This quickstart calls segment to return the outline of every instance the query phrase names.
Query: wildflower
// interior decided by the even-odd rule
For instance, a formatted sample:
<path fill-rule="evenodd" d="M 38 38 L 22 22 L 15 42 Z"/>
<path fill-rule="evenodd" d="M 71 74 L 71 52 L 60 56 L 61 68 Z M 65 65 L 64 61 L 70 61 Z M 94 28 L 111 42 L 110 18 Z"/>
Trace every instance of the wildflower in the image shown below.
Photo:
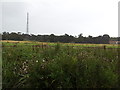
<path fill-rule="evenodd" d="M 43 61 L 44 62 L 45 62 L 44 58 Z"/>

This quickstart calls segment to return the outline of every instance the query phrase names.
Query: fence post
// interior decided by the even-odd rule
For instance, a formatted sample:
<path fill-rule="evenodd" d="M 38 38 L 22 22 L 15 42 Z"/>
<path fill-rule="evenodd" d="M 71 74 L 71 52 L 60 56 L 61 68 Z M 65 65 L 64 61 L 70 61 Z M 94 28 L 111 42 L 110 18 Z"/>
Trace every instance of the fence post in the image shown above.
<path fill-rule="evenodd" d="M 105 45 L 103 46 L 104 50 L 106 50 L 106 46 Z"/>

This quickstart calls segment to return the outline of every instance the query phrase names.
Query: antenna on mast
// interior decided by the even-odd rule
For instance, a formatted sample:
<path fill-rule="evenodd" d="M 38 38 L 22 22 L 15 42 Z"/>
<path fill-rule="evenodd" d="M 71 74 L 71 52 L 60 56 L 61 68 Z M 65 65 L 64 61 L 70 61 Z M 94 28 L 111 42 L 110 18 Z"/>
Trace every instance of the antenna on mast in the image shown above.
<path fill-rule="evenodd" d="M 26 34 L 29 34 L 29 13 L 27 11 L 27 23 Z"/>

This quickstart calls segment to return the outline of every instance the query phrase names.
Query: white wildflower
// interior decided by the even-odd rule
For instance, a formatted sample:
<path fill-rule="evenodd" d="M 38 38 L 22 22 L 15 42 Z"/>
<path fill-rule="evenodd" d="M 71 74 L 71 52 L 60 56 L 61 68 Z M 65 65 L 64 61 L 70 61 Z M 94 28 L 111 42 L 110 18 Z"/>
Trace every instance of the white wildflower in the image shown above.
<path fill-rule="evenodd" d="M 38 62 L 38 60 L 35 61 Z"/>
<path fill-rule="evenodd" d="M 44 62 L 45 62 L 44 58 L 43 61 Z"/>

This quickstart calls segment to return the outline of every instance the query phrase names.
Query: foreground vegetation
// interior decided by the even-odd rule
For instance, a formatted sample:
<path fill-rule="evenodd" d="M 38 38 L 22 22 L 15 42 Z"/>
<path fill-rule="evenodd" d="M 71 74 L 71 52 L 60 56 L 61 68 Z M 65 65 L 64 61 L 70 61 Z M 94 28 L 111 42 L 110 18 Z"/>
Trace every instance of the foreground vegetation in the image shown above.
<path fill-rule="evenodd" d="M 41 47 L 34 46 L 39 44 L 41 43 L 16 43 L 10 42 L 9 43 L 5 42 L 3 43 L 2 54 L 3 60 L 2 64 L 3 70 L 3 89 L 6 88 L 115 88 L 119 87 L 118 60 L 118 50 L 114 48 L 115 49 L 101 48 L 86 48 L 82 46 L 80 46 L 74 47 L 73 45 L 55 44 L 55 43 L 48 47 L 48 44 L 43 44 L 43 42 Z M 15 47 L 6 47 L 9 46 L 12 45 Z M 51 46 L 53 45 L 54 47 Z"/>

